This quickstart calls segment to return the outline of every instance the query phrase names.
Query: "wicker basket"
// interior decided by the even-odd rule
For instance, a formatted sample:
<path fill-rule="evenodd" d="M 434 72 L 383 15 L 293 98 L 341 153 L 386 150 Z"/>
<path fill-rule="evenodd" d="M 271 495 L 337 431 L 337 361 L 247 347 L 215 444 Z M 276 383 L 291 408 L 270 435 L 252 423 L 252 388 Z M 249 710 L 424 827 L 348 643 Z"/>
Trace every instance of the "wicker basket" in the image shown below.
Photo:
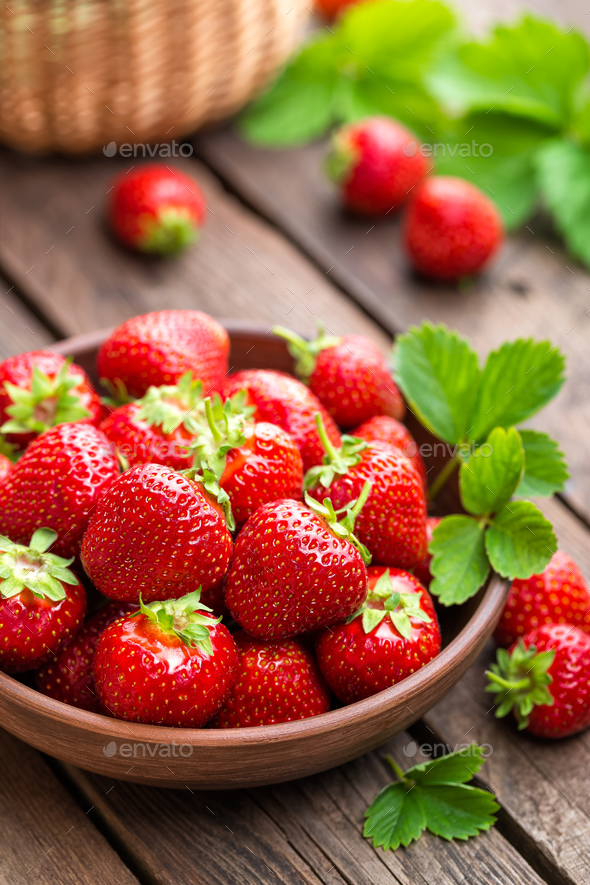
<path fill-rule="evenodd" d="M 152 143 L 181 137 L 205 124 L 233 113 L 261 88 L 296 45 L 307 13 L 306 0 L 11 0 L 0 11 L 0 139 L 13 146 L 30 151 L 87 152 L 112 142 Z"/>

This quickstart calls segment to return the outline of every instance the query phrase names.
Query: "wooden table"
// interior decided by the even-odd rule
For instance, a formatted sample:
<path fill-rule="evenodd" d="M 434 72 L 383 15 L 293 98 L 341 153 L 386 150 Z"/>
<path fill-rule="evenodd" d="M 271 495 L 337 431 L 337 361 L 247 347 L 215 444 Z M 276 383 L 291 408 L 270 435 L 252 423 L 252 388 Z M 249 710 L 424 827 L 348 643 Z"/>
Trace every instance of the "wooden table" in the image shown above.
<path fill-rule="evenodd" d="M 386 349 L 394 333 L 425 317 L 444 321 L 469 335 L 483 355 L 507 336 L 549 337 L 568 354 L 569 384 L 536 424 L 561 439 L 573 469 L 566 494 L 542 506 L 553 521 L 561 543 L 590 578 L 590 463 L 587 440 L 590 429 L 590 275 L 543 234 L 542 218 L 510 239 L 493 268 L 466 293 L 423 285 L 408 274 L 400 251 L 397 218 L 373 225 L 341 216 L 318 168 L 323 146 L 278 153 L 256 151 L 240 143 L 228 128 L 198 137 L 194 158 L 181 163 L 206 190 L 209 217 L 201 245 L 176 261 L 163 262 L 135 257 L 115 246 L 104 229 L 104 197 L 122 161 L 103 157 L 86 161 L 34 160 L 6 151 L 0 154 L 0 357 L 49 344 L 55 339 L 115 324 L 134 314 L 163 307 L 198 307 L 220 318 L 245 318 L 269 328 L 281 322 L 309 334 L 320 316 L 335 333 L 354 331 L 370 334 Z M 74 885 L 130 885 L 137 882 L 164 885 L 241 885 L 263 883 L 348 883 L 352 885 L 403 883 L 590 883 L 590 734 L 553 744 L 517 733 L 511 722 L 495 720 L 483 688 L 483 672 L 494 652 L 491 646 L 451 694 L 407 734 L 398 735 L 387 747 L 324 775 L 272 788 L 213 794 L 158 790 L 109 780 L 58 764 L 0 731 L 0 879 L 1 885 L 67 883 Z M 502 807 L 495 830 L 465 843 L 448 844 L 427 835 L 407 850 L 376 852 L 362 837 L 363 810 L 389 778 L 381 757 L 388 751 L 406 768 L 411 741 L 453 746 L 472 739 L 494 748 L 479 781 L 496 793 Z M 572 16 L 584 18 L 572 5 Z"/>

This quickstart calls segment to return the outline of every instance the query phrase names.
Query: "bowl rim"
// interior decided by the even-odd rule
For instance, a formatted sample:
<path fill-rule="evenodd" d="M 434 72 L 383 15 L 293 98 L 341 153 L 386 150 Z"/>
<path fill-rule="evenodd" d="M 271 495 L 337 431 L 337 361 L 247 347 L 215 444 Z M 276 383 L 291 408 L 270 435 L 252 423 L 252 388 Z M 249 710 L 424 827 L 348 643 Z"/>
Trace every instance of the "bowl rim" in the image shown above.
<path fill-rule="evenodd" d="M 392 709 L 405 706 L 413 713 L 407 704 L 431 683 L 444 679 L 445 674 L 464 662 L 480 643 L 483 635 L 490 632 L 489 621 L 500 616 L 510 583 L 492 572 L 482 592 L 482 597 L 476 609 L 463 628 L 433 660 L 402 681 L 370 697 L 316 716 L 290 722 L 234 729 L 182 728 L 178 726 L 151 725 L 119 719 L 80 709 L 49 697 L 0 670 L 0 693 L 5 701 L 29 708 L 31 712 L 59 723 L 101 733 L 126 742 L 163 743 L 171 732 L 182 736 L 182 744 L 194 746 L 210 746 L 241 747 L 271 742 L 292 742 L 300 737 L 340 730 Z M 112 330 L 104 329 L 62 340 L 50 348 L 53 352 L 70 354 L 95 349 Z M 258 334 L 267 337 L 265 328 L 246 321 L 221 321 L 230 336 Z"/>

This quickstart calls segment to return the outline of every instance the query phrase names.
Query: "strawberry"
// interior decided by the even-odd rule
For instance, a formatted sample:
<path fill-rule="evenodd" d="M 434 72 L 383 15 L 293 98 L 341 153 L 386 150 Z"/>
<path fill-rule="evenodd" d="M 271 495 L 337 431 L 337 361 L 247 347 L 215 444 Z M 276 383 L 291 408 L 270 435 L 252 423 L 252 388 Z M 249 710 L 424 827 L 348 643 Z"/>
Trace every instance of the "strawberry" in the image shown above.
<path fill-rule="evenodd" d="M 471 183 L 459 178 L 436 176 L 424 181 L 411 200 L 405 220 L 404 243 L 411 263 L 416 271 L 425 276 L 436 280 L 453 281 L 480 272 L 501 245 L 503 238 L 503 223 L 495 204 L 481 191 Z"/>
<path fill-rule="evenodd" d="M 190 728 L 200 728 L 217 713 L 235 682 L 238 664 L 236 646 L 227 628 L 209 615 L 208 609 L 199 602 L 199 590 L 195 591 L 177 600 L 155 601 L 148 605 L 140 603 L 140 614 L 124 617 L 114 622 L 100 635 L 95 654 L 94 677 L 99 700 L 103 707 L 117 718 L 131 721 Z"/>
<path fill-rule="evenodd" d="M 73 706 L 93 712 L 102 712 L 94 684 L 93 669 L 95 651 L 99 637 L 109 624 L 137 609 L 133 604 L 116 602 L 108 604 L 87 621 L 69 643 L 61 648 L 57 654 L 35 672 L 36 688 L 45 695 Z"/>
<path fill-rule="evenodd" d="M 232 512 L 237 524 L 241 525 L 262 505 L 284 497 L 301 499 L 302 495 L 303 467 L 299 450 L 288 433 L 277 426 L 266 422 L 247 424 L 247 415 L 243 412 L 233 413 L 232 400 L 226 400 L 225 407 L 218 398 L 214 405 L 208 397 L 204 402 L 208 425 L 203 427 L 193 448 L 195 455 L 195 465 L 200 472 L 206 466 L 213 472 L 221 488 L 229 497 Z M 237 394 L 233 399 L 234 403 L 238 398 Z"/>
<path fill-rule="evenodd" d="M 367 589 L 365 560 L 370 560 L 366 551 L 353 535 L 354 520 L 366 500 L 368 486 L 340 522 L 329 501 L 320 504 L 308 498 L 305 503 L 287 499 L 264 505 L 250 518 L 238 536 L 226 587 L 226 604 L 234 620 L 253 637 L 271 640 L 283 639 L 342 620 L 355 611 L 365 598 Z"/>
<path fill-rule="evenodd" d="M 38 435 L 51 427 L 61 423 L 81 422 L 98 424 L 103 417 L 103 408 L 99 397 L 83 369 L 58 355 L 48 351 L 32 351 L 13 356 L 0 363 L 0 409 L 1 431 L 9 442 L 22 450 Z"/>
<path fill-rule="evenodd" d="M 423 586 L 428 589 L 432 580 L 432 575 L 430 569 L 432 559 L 432 555 L 428 552 L 423 560 L 416 565 L 413 569 L 413 573 Z M 429 546 L 433 538 L 434 529 L 441 523 L 441 517 L 428 517 L 426 526 L 427 542 Z"/>
<path fill-rule="evenodd" d="M 78 578 L 67 568 L 73 562 L 46 551 L 55 544 L 57 534 L 49 528 L 39 528 L 33 535 L 28 546 L 16 544 L 0 535 L 0 669 L 9 673 L 19 673 L 35 668 L 48 660 L 74 635 L 84 618 L 86 610 L 86 594 Z"/>
<path fill-rule="evenodd" d="M 2 482 L 8 475 L 11 471 L 13 467 L 13 462 L 9 458 L 4 455 L 0 453 L 0 482 Z"/>
<path fill-rule="evenodd" d="M 390 374 L 386 360 L 375 343 L 365 336 L 357 335 L 334 336 L 326 334 L 321 325 L 316 340 L 309 342 L 290 330 L 275 326 L 273 332 L 287 340 L 289 351 L 296 361 L 295 371 L 326 409 L 338 426 L 347 428 L 363 422 L 376 415 L 390 415 L 395 418 L 401 418 L 405 411 L 404 401 Z"/>
<path fill-rule="evenodd" d="M 496 717 L 503 717 L 513 710 L 519 729 L 526 729 L 537 736 L 549 738 L 568 737 L 590 726 L 590 636 L 577 627 L 564 624 L 544 624 L 523 635 L 509 650 L 497 649 L 497 663 L 492 665 L 487 675 L 489 680 L 486 690 L 496 695 Z"/>
<path fill-rule="evenodd" d="M 373 441 L 377 440 L 388 443 L 402 452 L 411 462 L 420 476 L 425 492 L 428 491 L 426 473 L 426 469 L 417 445 L 407 427 L 395 418 L 384 415 L 378 415 L 366 421 L 350 432 L 352 436 L 368 441 Z"/>
<path fill-rule="evenodd" d="M 108 209 L 109 220 L 114 233 L 123 244 L 138 251 L 167 256 L 176 254 L 197 241 L 205 219 L 205 200 L 196 182 L 178 169 L 173 170 L 164 164 L 147 164 L 120 174 L 115 180 L 111 193 Z"/>
<path fill-rule="evenodd" d="M 317 657 L 320 668 L 334 694 L 346 704 L 371 696 L 400 682 L 430 661 L 440 652 L 441 638 L 436 616 L 430 596 L 414 576 L 402 570 L 373 567 L 368 569 L 369 579 L 369 592 L 365 603 L 345 622 L 326 629 L 318 637 L 316 647 Z"/>
<path fill-rule="evenodd" d="M 128 466 L 146 463 L 159 463 L 178 470 L 189 468 L 193 462 L 189 448 L 199 428 L 197 419 L 200 411 L 204 407 L 202 399 L 202 385 L 200 381 L 193 381 L 191 371 L 179 378 L 178 384 L 150 387 L 142 399 L 117 407 L 102 424 L 101 428 Z"/>
<path fill-rule="evenodd" d="M 187 371 L 192 372 L 193 378 L 201 381 L 206 394 L 222 385 L 228 368 L 229 338 L 224 328 L 210 316 L 194 310 L 163 310 L 131 318 L 115 329 L 102 345 L 98 354 L 98 375 L 116 394 L 125 393 L 133 397 L 142 397 L 151 386 L 176 385 Z"/>
<path fill-rule="evenodd" d="M 564 623 L 576 626 L 590 634 L 590 591 L 577 564 L 563 551 L 557 550 L 542 574 L 534 575 L 527 579 L 517 579 L 513 581 L 501 618 L 494 635 L 495 640 L 500 646 L 508 647 L 519 637 L 544 624 L 555 623 Z"/>
<path fill-rule="evenodd" d="M 237 646 L 239 658 L 236 682 L 230 695 L 212 723 L 213 727 L 222 728 L 250 727 L 304 719 L 327 712 L 330 707 L 330 694 L 312 654 L 299 642 L 293 639 L 270 642 L 252 638 L 240 630 L 232 635 Z"/>
<path fill-rule="evenodd" d="M 364 1 L 362 0 L 315 0 L 315 6 L 318 11 L 323 14 L 326 18 L 331 19 L 335 18 L 349 7 Z"/>
<path fill-rule="evenodd" d="M 319 415 L 316 423 L 326 451 L 323 465 L 311 468 L 306 474 L 304 484 L 311 495 L 320 501 L 329 496 L 336 511 L 357 498 L 366 482 L 371 483 L 371 490 L 366 504 L 356 522 L 356 533 L 360 541 L 367 546 L 377 564 L 409 569 L 420 562 L 427 554 L 426 527 L 426 501 L 421 479 L 413 465 L 398 449 L 379 441 L 367 442 L 348 436 L 343 436 L 341 448 L 336 449 L 325 434 Z"/>
<path fill-rule="evenodd" d="M 102 493 L 119 474 L 117 463 L 108 440 L 99 429 L 91 425 L 79 423 L 64 423 L 46 431 L 33 441 L 0 485 L 0 531 L 19 543 L 25 543 L 37 528 L 47 526 L 59 533 L 53 549 L 60 556 L 72 556 L 78 553 L 81 540 L 91 515 Z"/>
<path fill-rule="evenodd" d="M 194 481 L 162 465 L 146 464 L 132 467 L 113 482 L 98 504 L 83 539 L 81 558 L 85 570 L 97 588 L 108 598 L 139 603 L 140 595 L 147 601 L 180 597 L 198 587 L 207 590 L 224 576 L 228 567 L 232 549 L 232 541 L 221 507 L 207 488 L 211 487 L 208 480 Z"/>
<path fill-rule="evenodd" d="M 230 376 L 224 387 L 224 393 L 226 397 L 245 389 L 247 404 L 254 407 L 254 420 L 275 424 L 288 432 L 299 448 L 303 461 L 304 470 L 322 462 L 323 448 L 315 423 L 314 415 L 318 411 L 321 415 L 330 441 L 335 445 L 339 443 L 340 435 L 333 420 L 315 396 L 298 380 L 284 373 L 266 370 L 245 370 Z"/>
<path fill-rule="evenodd" d="M 338 185 L 342 204 L 354 212 L 365 215 L 386 215 L 403 204 L 409 193 L 424 177 L 428 170 L 428 162 L 421 154 L 415 136 L 401 124 L 388 117 L 374 116 L 341 126 L 332 136 L 330 151 L 326 160 L 326 173 Z"/>

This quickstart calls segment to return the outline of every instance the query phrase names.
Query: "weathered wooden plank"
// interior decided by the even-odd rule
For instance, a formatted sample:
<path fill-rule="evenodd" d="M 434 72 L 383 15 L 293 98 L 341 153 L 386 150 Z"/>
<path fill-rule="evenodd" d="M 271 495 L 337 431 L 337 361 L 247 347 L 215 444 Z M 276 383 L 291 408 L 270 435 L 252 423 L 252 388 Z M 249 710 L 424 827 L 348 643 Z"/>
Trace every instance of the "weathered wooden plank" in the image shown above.
<path fill-rule="evenodd" d="M 106 197 L 114 174 L 133 163 L 104 157 L 77 163 L 56 158 L 41 161 L 4 150 L 0 154 L 0 189 L 2 205 L 0 236 L 0 264 L 28 296 L 65 336 L 113 325 L 134 314 L 165 307 L 200 308 L 216 316 L 256 320 L 268 326 L 284 322 L 311 333 L 315 328 L 315 316 L 330 317 L 337 331 L 355 329 L 375 334 L 375 327 L 355 305 L 346 299 L 282 237 L 227 194 L 202 166 L 190 160 L 177 163 L 196 178 L 206 193 L 209 210 L 201 244 L 176 260 L 160 260 L 131 254 L 111 240 L 103 216 Z M 377 331 L 381 345 L 387 346 L 386 337 Z"/>
<path fill-rule="evenodd" d="M 0 765 L 2 772 L 0 783 L 0 884 L 7 885 L 26 882 L 30 885 L 48 885 L 55 883 L 65 885 L 137 885 L 137 881 L 92 823 L 93 811 L 83 812 L 52 773 L 40 755 L 0 729 Z"/>
<path fill-rule="evenodd" d="M 55 340 L 51 334 L 14 294 L 12 288 L 0 277 L 0 360 L 23 351 L 42 349 L 48 344 Z"/>

